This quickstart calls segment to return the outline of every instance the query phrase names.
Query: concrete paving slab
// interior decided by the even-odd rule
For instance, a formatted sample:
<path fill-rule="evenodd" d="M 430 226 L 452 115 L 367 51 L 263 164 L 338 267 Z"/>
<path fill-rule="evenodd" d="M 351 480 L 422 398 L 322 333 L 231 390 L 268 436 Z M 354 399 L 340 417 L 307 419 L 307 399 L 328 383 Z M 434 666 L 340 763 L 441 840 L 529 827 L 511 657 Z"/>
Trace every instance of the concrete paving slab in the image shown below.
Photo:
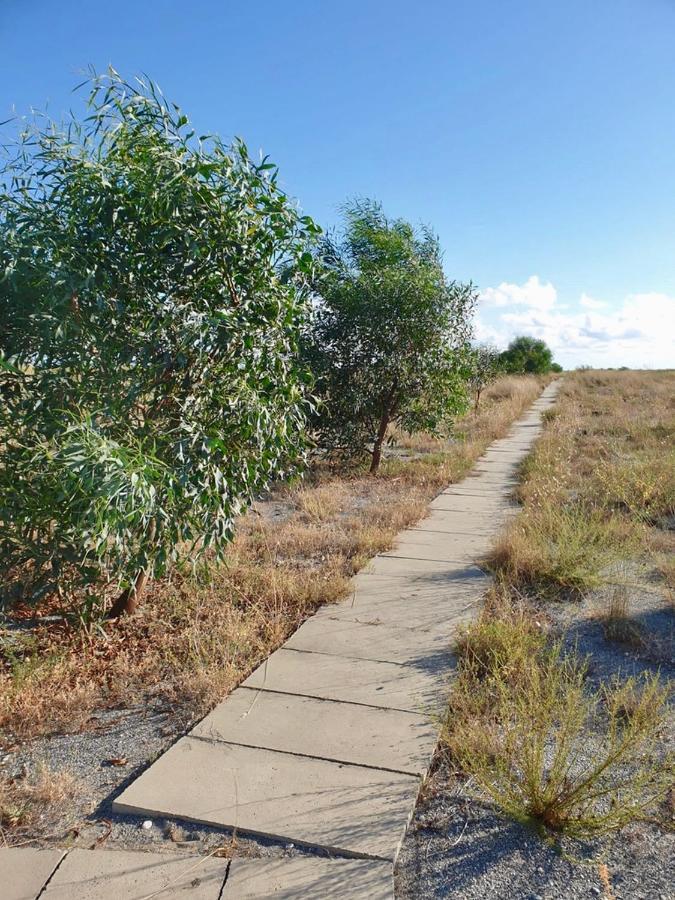
<path fill-rule="evenodd" d="M 451 637 L 436 626 L 398 628 L 383 624 L 324 617 L 313 617 L 305 622 L 284 645 L 288 648 L 358 658 L 413 665 L 423 671 L 436 671 L 449 664 Z"/>
<path fill-rule="evenodd" d="M 398 538 L 394 547 L 381 555 L 385 557 L 399 557 L 448 562 L 467 556 L 473 557 L 487 553 L 494 539 L 489 535 L 476 535 L 452 534 L 415 530 L 403 532 Z"/>
<path fill-rule="evenodd" d="M 460 599 L 446 590 L 443 598 L 439 601 L 437 592 L 421 596 L 401 598 L 384 602 L 378 599 L 362 600 L 354 605 L 340 604 L 321 611 L 317 614 L 317 618 L 337 621 L 361 623 L 398 628 L 410 628 L 410 621 L 414 620 L 415 628 L 424 631 L 433 631 L 442 630 L 451 644 L 453 631 L 473 616 L 482 599 L 481 595 L 474 591 Z"/>
<path fill-rule="evenodd" d="M 451 508 L 456 511 L 464 512 L 469 516 L 488 516 L 504 507 L 507 502 L 498 492 L 491 491 L 486 493 L 484 497 L 463 497 L 457 496 L 452 499 L 452 506 L 450 506 L 450 497 L 445 491 L 436 496 L 429 505 L 431 510 L 439 508 Z M 478 486 L 481 482 L 474 482 L 474 486 Z M 464 490 L 469 490 L 468 486 L 464 485 Z"/>
<path fill-rule="evenodd" d="M 0 897 L 4 900 L 35 900 L 46 883 L 65 855 L 65 851 L 24 847 L 5 847 L 0 849 Z"/>
<path fill-rule="evenodd" d="M 276 651 L 243 682 L 244 687 L 341 701 L 373 707 L 414 712 L 433 713 L 443 705 L 448 691 L 446 679 L 435 673 L 430 674 L 410 666 L 391 663 L 292 650 L 282 648 Z"/>
<path fill-rule="evenodd" d="M 443 561 L 381 555 L 374 558 L 361 570 L 366 574 L 378 574 L 393 577 L 404 577 L 413 576 L 425 581 L 431 577 L 436 580 L 440 577 L 452 575 L 472 566 L 474 562 L 474 554 L 467 550 L 463 552 L 458 551 L 455 559 Z"/>
<path fill-rule="evenodd" d="M 509 484 L 507 487 L 502 487 L 498 484 L 485 484 L 478 481 L 474 481 L 470 483 L 454 484 L 447 488 L 438 495 L 440 497 L 475 497 L 478 503 L 483 503 L 484 501 L 491 500 L 493 505 L 500 507 L 508 504 L 513 490 Z"/>
<path fill-rule="evenodd" d="M 420 785 L 418 777 L 217 742 L 183 738 L 174 745 L 116 799 L 112 807 L 119 812 L 158 816 L 172 816 L 323 848 L 336 852 L 395 861 Z"/>
<path fill-rule="evenodd" d="M 477 461 L 478 464 L 490 460 L 498 461 L 505 460 L 520 461 L 523 452 L 519 450 L 511 450 L 502 443 L 491 445 Z"/>
<path fill-rule="evenodd" d="M 317 611 L 316 616 L 342 616 L 346 613 L 355 613 L 361 618 L 368 617 L 398 606 L 405 608 L 407 615 L 412 618 L 434 610 L 442 610 L 455 602 L 463 604 L 474 599 L 479 599 L 492 582 L 487 574 L 476 569 L 477 575 L 473 577 L 466 577 L 464 571 L 460 572 L 457 577 L 444 576 L 437 582 L 433 580 L 426 582 L 424 580 L 390 579 L 377 575 L 361 574 L 359 583 L 360 587 L 353 595 L 336 604 L 326 605 Z"/>
<path fill-rule="evenodd" d="M 96 851 L 75 849 L 70 851 L 54 875 L 40 899 L 49 900 L 147 900 L 150 896 L 155 900 L 174 900 L 181 897 L 187 900 L 219 900 L 227 876 L 228 860 L 203 857 L 176 857 L 156 853 L 103 850 Z"/>
<path fill-rule="evenodd" d="M 394 900 L 392 866 L 387 863 L 368 860 L 285 858 L 281 859 L 233 859 L 223 894 L 223 900 L 331 900 Z"/>
<path fill-rule="evenodd" d="M 446 510 L 437 510 L 411 528 L 411 531 L 428 531 L 436 533 L 473 535 L 480 536 L 493 536 L 496 528 L 501 523 L 501 519 L 495 520 L 495 516 L 469 521 L 464 513 L 454 514 Z"/>
<path fill-rule="evenodd" d="M 484 498 L 491 498 L 498 503 L 499 506 L 509 504 L 513 491 L 511 487 L 503 489 L 497 488 L 493 485 L 475 484 L 463 486 L 453 486 L 441 492 L 439 496 L 452 497 L 465 497 L 478 498 L 479 501 Z"/>
<path fill-rule="evenodd" d="M 321 614 L 324 610 L 328 613 L 342 605 L 357 607 L 375 600 L 385 602 L 418 598 L 429 598 L 437 601 L 439 605 L 448 600 L 450 594 L 459 598 L 467 594 L 474 595 L 489 586 L 490 576 L 478 566 L 473 564 L 443 573 L 439 578 L 426 577 L 396 578 L 373 573 L 363 572 L 358 574 L 354 594 L 337 604 L 330 604 L 321 608 L 315 615 Z"/>
<path fill-rule="evenodd" d="M 427 769 L 437 741 L 438 727 L 425 714 L 381 709 L 331 700 L 306 698 L 238 688 L 189 733 L 194 737 L 222 741 L 358 765 L 368 766 L 423 776 Z"/>
<path fill-rule="evenodd" d="M 499 472 L 500 471 L 477 471 L 476 474 L 467 479 L 462 484 L 467 487 L 480 484 L 495 490 L 495 494 L 499 497 L 499 490 L 504 490 L 518 483 L 518 479 L 513 475 L 506 475 Z"/>

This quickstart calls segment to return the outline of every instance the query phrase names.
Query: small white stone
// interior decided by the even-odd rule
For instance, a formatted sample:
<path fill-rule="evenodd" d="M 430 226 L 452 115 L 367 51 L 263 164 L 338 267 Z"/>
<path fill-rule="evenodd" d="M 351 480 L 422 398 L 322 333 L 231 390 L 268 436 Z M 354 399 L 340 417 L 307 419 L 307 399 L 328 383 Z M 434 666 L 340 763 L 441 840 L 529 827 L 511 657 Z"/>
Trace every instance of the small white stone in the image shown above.
<path fill-rule="evenodd" d="M 145 830 L 150 830 L 153 826 L 153 822 L 150 820 L 144 820 L 141 827 Z"/>

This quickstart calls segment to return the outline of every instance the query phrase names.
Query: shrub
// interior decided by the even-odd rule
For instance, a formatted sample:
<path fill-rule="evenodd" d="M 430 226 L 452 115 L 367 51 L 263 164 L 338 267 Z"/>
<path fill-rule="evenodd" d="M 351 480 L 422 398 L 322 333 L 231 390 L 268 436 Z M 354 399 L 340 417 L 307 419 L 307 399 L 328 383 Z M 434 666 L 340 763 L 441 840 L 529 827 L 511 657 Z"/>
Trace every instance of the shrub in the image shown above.
<path fill-rule="evenodd" d="M 596 588 L 611 579 L 611 567 L 636 551 L 639 546 L 640 536 L 633 524 L 595 508 L 573 503 L 563 506 L 555 497 L 543 498 L 535 505 L 527 506 L 522 513 L 503 533 L 496 545 L 491 558 L 494 569 L 513 585 L 530 586 L 549 596 L 557 596 L 561 589 L 577 594 Z"/>
<path fill-rule="evenodd" d="M 553 369 L 552 352 L 545 342 L 528 336 L 520 336 L 511 341 L 507 350 L 500 354 L 500 364 L 506 372 L 511 373 L 547 374 Z"/>
<path fill-rule="evenodd" d="M 88 592 L 88 603 L 98 604 L 101 585 L 124 590 L 112 610 L 132 611 L 148 578 L 162 573 L 182 554 L 209 547 L 220 551 L 233 534 L 233 521 L 260 488 L 288 471 L 302 456 L 306 374 L 297 366 L 296 343 L 306 308 L 304 277 L 312 266 L 306 243 L 319 229 L 299 215 L 278 186 L 276 169 L 267 161 L 253 162 L 240 141 L 227 148 L 218 138 L 195 139 L 186 117 L 148 82 L 128 85 L 112 70 L 107 77 L 94 77 L 85 121 L 72 120 L 64 130 L 38 120 L 24 135 L 0 175 L 0 341 L 8 365 L 0 367 L 0 439 L 4 444 L 0 465 L 0 558 L 5 580 L 13 570 L 32 583 L 27 597 Z"/>
<path fill-rule="evenodd" d="M 471 625 L 471 644 L 489 645 L 501 628 L 500 646 L 514 652 L 493 654 L 489 665 L 478 671 L 470 664 L 463 667 L 454 688 L 443 737 L 455 761 L 500 808 L 518 821 L 534 824 L 545 832 L 563 832 L 578 838 L 619 828 L 631 821 L 645 817 L 669 790 L 674 771 L 672 757 L 658 757 L 657 744 L 665 720 L 668 692 L 656 677 L 615 683 L 596 691 L 587 689 L 585 668 L 576 656 L 565 654 L 560 643 L 548 647 L 542 643 L 522 666 L 522 640 L 515 636 L 510 624 L 490 619 Z M 512 678 L 516 659 L 519 678 L 515 687 Z"/>
<path fill-rule="evenodd" d="M 405 221 L 387 219 L 379 205 L 369 200 L 346 205 L 343 234 L 323 241 L 318 257 L 317 300 L 312 328 L 306 343 L 306 356 L 316 376 L 318 394 L 324 402 L 315 422 L 319 443 L 326 448 L 357 456 L 371 451 L 371 473 L 377 471 L 390 426 L 397 424 L 408 431 L 419 430 L 431 432 L 466 408 L 466 384 L 469 373 L 471 318 L 476 296 L 472 285 L 446 281 L 437 239 L 427 228 L 418 233 Z"/>
<path fill-rule="evenodd" d="M 497 349 L 487 344 L 483 344 L 475 347 L 472 352 L 471 359 L 471 371 L 469 383 L 474 395 L 474 409 L 478 409 L 482 393 L 486 387 L 496 380 L 499 373 L 499 353 Z"/>

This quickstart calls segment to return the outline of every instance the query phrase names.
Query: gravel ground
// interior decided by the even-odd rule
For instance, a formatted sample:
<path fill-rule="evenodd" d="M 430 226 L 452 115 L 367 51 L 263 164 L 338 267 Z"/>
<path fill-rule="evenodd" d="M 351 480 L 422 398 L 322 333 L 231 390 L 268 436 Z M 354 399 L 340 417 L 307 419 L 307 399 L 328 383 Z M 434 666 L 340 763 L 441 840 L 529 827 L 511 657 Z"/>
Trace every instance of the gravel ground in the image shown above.
<path fill-rule="evenodd" d="M 16 833 L 11 843 L 28 841 L 45 846 L 65 846 L 89 848 L 146 849 L 189 854 L 208 853 L 223 847 L 222 855 L 257 856 L 263 857 L 301 855 L 312 852 L 291 844 L 242 838 L 228 830 L 161 818 L 149 820 L 112 813 L 111 803 L 122 790 L 184 733 L 184 718 L 171 710 L 159 708 L 152 710 L 137 709 L 101 712 L 90 730 L 77 734 L 55 736 L 35 741 L 0 758 L 0 772 L 11 778 L 33 777 L 44 763 L 54 772 L 70 773 L 76 779 L 76 792 L 72 798 L 45 812 L 38 822 L 25 831 Z"/>
<path fill-rule="evenodd" d="M 424 799 L 418 806 L 396 867 L 396 897 L 400 900 L 419 900 L 423 898 L 461 898 L 467 900 L 573 900 L 577 898 L 608 897 L 600 876 L 600 864 L 607 866 L 613 897 L 618 900 L 673 900 L 671 865 L 675 852 L 675 838 L 650 826 L 632 826 L 612 840 L 592 845 L 566 845 L 562 852 L 548 845 L 535 833 L 498 815 L 489 807 L 469 799 L 463 783 L 441 766 L 433 779 Z"/>

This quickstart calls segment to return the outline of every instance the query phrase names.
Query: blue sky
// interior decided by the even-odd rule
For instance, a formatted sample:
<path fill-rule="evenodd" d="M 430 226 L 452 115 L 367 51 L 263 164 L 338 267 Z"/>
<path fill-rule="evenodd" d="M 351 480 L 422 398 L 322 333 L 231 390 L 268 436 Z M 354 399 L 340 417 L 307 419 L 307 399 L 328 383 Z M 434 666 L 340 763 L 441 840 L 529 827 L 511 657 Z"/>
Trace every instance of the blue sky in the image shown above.
<path fill-rule="evenodd" d="M 54 118 L 79 101 L 69 92 L 89 62 L 101 70 L 110 62 L 127 77 L 145 71 L 186 111 L 199 130 L 242 136 L 253 150 L 261 149 L 280 165 L 283 186 L 325 227 L 335 223 L 339 202 L 355 194 L 380 198 L 389 214 L 431 224 L 440 235 L 449 276 L 475 282 L 482 291 L 478 335 L 502 344 L 515 333 L 532 333 L 549 340 L 562 364 L 675 366 L 675 0 L 418 0 L 344 0 L 330 4 L 307 0 L 247 3 L 222 0 L 116 0 L 111 4 L 81 0 L 0 0 L 0 119 L 47 103 Z"/>

